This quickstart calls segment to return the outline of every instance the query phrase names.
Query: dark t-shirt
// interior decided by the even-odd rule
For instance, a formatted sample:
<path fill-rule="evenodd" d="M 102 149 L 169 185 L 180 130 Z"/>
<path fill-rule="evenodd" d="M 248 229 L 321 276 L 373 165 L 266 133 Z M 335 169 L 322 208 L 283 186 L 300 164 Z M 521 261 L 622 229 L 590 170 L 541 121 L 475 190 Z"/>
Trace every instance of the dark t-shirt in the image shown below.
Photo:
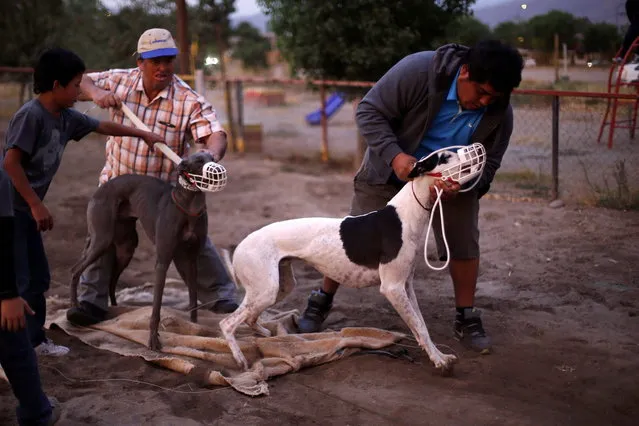
<path fill-rule="evenodd" d="M 19 148 L 24 154 L 23 167 L 31 186 L 42 201 L 45 197 L 51 182 L 59 167 L 64 149 L 68 141 L 72 139 L 78 141 L 98 127 L 100 121 L 70 108 L 62 110 L 58 118 L 45 109 L 38 99 L 33 99 L 22 106 L 13 117 L 6 132 L 6 140 L 2 152 L 4 157 L 8 149 Z M 14 190 L 14 209 L 30 213 L 30 208 L 19 193 Z"/>

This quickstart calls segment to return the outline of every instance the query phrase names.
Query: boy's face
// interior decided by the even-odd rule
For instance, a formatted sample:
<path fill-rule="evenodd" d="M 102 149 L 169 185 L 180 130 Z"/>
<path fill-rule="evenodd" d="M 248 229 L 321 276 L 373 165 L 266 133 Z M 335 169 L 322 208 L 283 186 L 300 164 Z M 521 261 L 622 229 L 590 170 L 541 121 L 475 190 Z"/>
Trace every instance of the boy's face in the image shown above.
<path fill-rule="evenodd" d="M 174 66 L 175 56 L 163 56 L 159 57 L 146 59 L 138 59 L 138 66 L 142 73 L 144 85 L 147 90 L 160 91 L 166 88 L 172 80 L 174 72 Z"/>
<path fill-rule="evenodd" d="M 72 79 L 67 86 L 62 86 L 59 81 L 54 81 L 53 92 L 54 98 L 57 104 L 62 108 L 68 108 L 72 107 L 77 101 L 81 91 L 80 88 L 80 83 L 82 78 L 82 74 L 79 74 Z"/>
<path fill-rule="evenodd" d="M 476 110 L 494 103 L 502 94 L 495 91 L 489 83 L 479 83 L 471 80 L 468 69 L 466 65 L 463 64 L 457 82 L 457 93 L 459 102 L 464 109 L 471 110 Z"/>

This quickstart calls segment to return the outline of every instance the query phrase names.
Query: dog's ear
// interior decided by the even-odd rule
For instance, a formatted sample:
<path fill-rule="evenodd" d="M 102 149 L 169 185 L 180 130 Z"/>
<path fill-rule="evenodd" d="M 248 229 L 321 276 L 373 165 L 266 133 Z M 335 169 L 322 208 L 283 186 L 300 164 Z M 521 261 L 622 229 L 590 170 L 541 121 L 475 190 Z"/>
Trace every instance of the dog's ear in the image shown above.
<path fill-rule="evenodd" d="M 416 163 L 411 171 L 408 175 L 409 178 L 414 178 L 432 170 L 440 163 L 440 159 L 441 153 L 439 154 L 423 158 Z"/>

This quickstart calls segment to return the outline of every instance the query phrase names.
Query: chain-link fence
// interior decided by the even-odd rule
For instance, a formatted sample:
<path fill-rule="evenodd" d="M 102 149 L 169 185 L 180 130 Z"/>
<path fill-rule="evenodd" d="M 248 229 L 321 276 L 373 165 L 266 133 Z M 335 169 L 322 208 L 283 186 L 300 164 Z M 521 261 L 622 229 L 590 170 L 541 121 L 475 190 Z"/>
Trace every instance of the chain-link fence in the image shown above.
<path fill-rule="evenodd" d="M 549 200 L 559 197 L 564 200 L 620 208 L 639 208 L 639 149 L 629 129 L 614 128 L 612 147 L 608 145 L 610 126 L 605 126 L 598 142 L 605 111 L 614 94 L 517 90 L 512 97 L 515 119 L 511 141 L 490 193 L 513 197 L 531 197 Z M 320 90 L 322 83 L 314 82 L 314 86 L 299 80 L 234 80 L 225 85 L 209 78 L 206 82 L 205 96 L 212 102 L 224 127 L 229 129 L 227 101 L 224 88 L 230 87 L 234 142 L 246 152 L 289 161 L 327 161 L 353 171 L 358 164 L 358 136 L 354 118 L 354 103 L 338 92 L 346 86 L 357 86 L 365 92 L 372 83 L 362 82 L 330 82 L 325 90 Z M 28 95 L 28 89 L 21 93 L 21 86 L 5 74 L 4 81 L 0 80 L 0 134 L 11 115 Z M 621 95 L 616 120 L 627 120 L 631 117 L 638 98 Z M 322 126 L 321 114 L 322 96 L 326 107 L 326 127 Z M 83 112 L 88 106 L 82 105 L 77 108 Z M 91 114 L 99 114 L 96 108 Z"/>

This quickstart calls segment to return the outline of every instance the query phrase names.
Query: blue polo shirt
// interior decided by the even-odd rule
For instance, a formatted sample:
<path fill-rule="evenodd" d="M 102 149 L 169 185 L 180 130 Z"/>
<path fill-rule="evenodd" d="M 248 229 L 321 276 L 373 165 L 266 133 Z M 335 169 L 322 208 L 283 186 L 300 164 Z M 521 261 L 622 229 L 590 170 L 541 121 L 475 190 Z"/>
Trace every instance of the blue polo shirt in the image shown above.
<path fill-rule="evenodd" d="M 448 94 L 432 124 L 413 156 L 419 159 L 438 149 L 444 148 L 455 145 L 469 145 L 471 141 L 471 137 L 479 123 L 485 111 L 485 107 L 477 110 L 463 110 L 458 100 L 457 91 L 457 80 L 460 71 L 458 70 L 457 74 L 449 90 Z"/>
<path fill-rule="evenodd" d="M 485 111 L 485 107 L 475 110 L 463 110 L 458 100 L 457 91 L 457 79 L 461 70 L 458 70 L 445 100 L 442 104 L 438 113 L 420 144 L 412 155 L 419 160 L 436 150 L 456 145 L 461 145 L 465 146 L 470 144 L 472 135 L 479 123 Z M 405 182 L 398 179 L 393 171 L 390 180 L 391 183 L 403 185 Z"/>

